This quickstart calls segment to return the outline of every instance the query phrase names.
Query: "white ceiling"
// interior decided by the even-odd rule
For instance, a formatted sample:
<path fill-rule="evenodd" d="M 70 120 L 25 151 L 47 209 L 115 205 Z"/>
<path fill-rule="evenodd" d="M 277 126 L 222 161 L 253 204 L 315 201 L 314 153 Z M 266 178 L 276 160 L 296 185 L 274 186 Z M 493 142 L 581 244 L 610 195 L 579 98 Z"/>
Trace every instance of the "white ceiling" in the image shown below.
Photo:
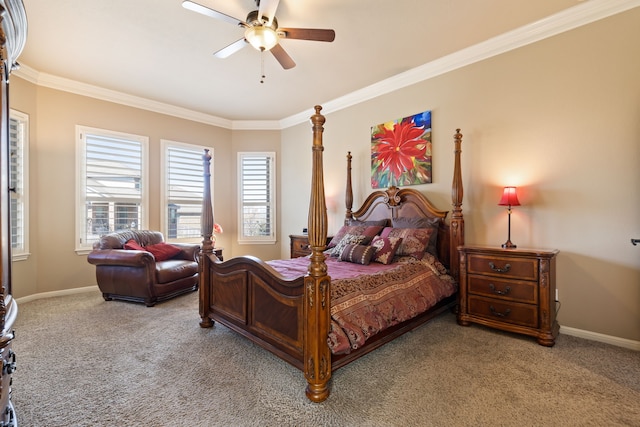
<path fill-rule="evenodd" d="M 261 54 L 249 46 L 226 59 L 215 58 L 212 53 L 242 37 L 242 29 L 225 22 L 201 15 L 183 8 L 180 0 L 24 0 L 29 27 L 26 46 L 19 60 L 25 73 L 38 84 L 78 91 L 109 93 L 113 99 L 131 97 L 160 106 L 178 107 L 184 111 L 232 123 L 244 121 L 279 121 L 310 110 L 314 105 L 327 103 L 460 51 L 514 30 L 531 28 L 531 23 L 548 21 L 550 16 L 578 13 L 589 3 L 616 2 L 612 0 L 429 0 L 281 0 L 276 15 L 281 27 L 333 28 L 337 35 L 333 43 L 283 39 L 281 44 L 298 65 L 285 71 L 268 52 L 264 56 L 266 80 L 260 84 Z M 200 4 L 244 20 L 248 12 L 256 9 L 254 0 L 199 0 Z"/>

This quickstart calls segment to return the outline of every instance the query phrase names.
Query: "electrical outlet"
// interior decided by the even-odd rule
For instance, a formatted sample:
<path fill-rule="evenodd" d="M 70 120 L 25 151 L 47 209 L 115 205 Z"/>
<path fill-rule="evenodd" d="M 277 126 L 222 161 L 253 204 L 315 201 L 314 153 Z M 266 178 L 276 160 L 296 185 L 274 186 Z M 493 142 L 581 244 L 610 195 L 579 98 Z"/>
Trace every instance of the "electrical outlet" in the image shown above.
<path fill-rule="evenodd" d="M 557 288 L 555 291 L 555 300 L 558 301 L 559 301 L 559 292 Z"/>

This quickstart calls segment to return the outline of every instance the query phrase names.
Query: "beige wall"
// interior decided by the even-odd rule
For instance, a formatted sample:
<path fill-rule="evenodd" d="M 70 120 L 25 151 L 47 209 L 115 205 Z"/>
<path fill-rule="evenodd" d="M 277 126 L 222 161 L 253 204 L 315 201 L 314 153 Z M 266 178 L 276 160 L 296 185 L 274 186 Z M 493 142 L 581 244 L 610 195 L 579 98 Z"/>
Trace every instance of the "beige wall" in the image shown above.
<path fill-rule="evenodd" d="M 442 208 L 449 206 L 453 155 L 453 134 L 458 126 L 464 135 L 463 150 L 464 209 L 467 243 L 498 246 L 506 240 L 507 216 L 504 208 L 497 206 L 503 185 L 517 185 L 522 206 L 515 208 L 512 217 L 512 241 L 520 247 L 559 248 L 557 283 L 561 305 L 558 319 L 562 326 L 640 341 L 640 249 L 630 244 L 630 237 L 640 238 L 640 57 L 637 53 L 640 36 L 640 9 L 636 9 L 484 61 L 328 115 L 325 127 L 325 181 L 328 197 L 337 199 L 338 208 L 328 209 L 334 232 L 344 216 L 345 154 L 350 149 L 354 157 L 354 189 L 356 206 L 369 191 L 370 126 L 430 109 L 433 119 L 434 184 L 419 186 Z M 302 124 L 282 131 L 283 233 L 296 232 L 306 221 L 306 209 L 300 209 L 299 193 L 308 200 L 311 157 L 311 124 Z"/>
<path fill-rule="evenodd" d="M 503 185 L 518 185 L 521 204 L 512 215 L 512 240 L 520 247 L 559 248 L 557 279 L 561 305 L 559 320 L 562 326 L 640 341 L 640 249 L 631 245 L 628 239 L 640 237 L 640 58 L 636 53 L 640 32 L 640 10 L 636 9 L 330 114 L 325 125 L 325 177 L 330 232 L 338 229 L 344 214 L 345 154 L 352 150 L 355 203 L 361 202 L 369 191 L 370 126 L 429 109 L 433 112 L 434 184 L 420 186 L 440 208 L 449 207 L 453 155 L 452 135 L 458 126 L 463 133 L 464 206 L 468 243 L 498 246 L 506 240 L 506 211 L 496 205 Z M 311 124 L 305 123 L 279 131 L 232 131 L 32 85 L 12 77 L 11 106 L 31 116 L 30 226 L 32 255 L 28 261 L 14 263 L 14 293 L 16 297 L 95 284 L 93 268 L 74 251 L 75 140 L 74 127 L 78 124 L 150 136 L 150 162 L 160 164 L 160 138 L 214 146 L 214 217 L 226 230 L 218 239 L 227 256 L 251 253 L 265 259 L 289 256 L 288 235 L 306 228 L 309 194 L 311 154 Z M 251 148 L 278 152 L 279 245 L 248 247 L 235 244 L 236 206 L 236 153 Z M 159 207 L 159 169 L 151 169 L 151 206 Z M 150 228 L 159 227 L 159 210 L 152 210 Z"/>

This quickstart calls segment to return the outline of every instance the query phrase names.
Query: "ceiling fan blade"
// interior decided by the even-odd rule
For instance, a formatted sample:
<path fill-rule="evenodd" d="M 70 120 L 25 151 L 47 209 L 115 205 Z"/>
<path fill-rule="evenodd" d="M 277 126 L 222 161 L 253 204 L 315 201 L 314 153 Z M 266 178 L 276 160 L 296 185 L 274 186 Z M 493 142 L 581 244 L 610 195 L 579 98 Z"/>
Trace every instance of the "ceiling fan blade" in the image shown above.
<path fill-rule="evenodd" d="M 284 69 L 290 69 L 296 66 L 294 61 L 280 45 L 281 44 L 276 44 L 270 51 Z"/>
<path fill-rule="evenodd" d="M 221 49 L 214 53 L 215 57 L 223 59 L 228 57 L 243 48 L 247 43 L 245 39 L 241 38 L 235 42 Z"/>
<path fill-rule="evenodd" d="M 184 8 L 213 18 L 222 20 L 231 24 L 241 26 L 247 26 L 247 24 L 243 21 L 225 14 L 201 5 L 190 0 L 186 0 L 181 4 Z"/>
<path fill-rule="evenodd" d="M 261 17 L 266 16 L 268 19 L 267 26 L 271 25 L 275 16 L 276 11 L 279 4 L 279 0 L 259 0 L 259 12 L 258 16 Z"/>
<path fill-rule="evenodd" d="M 310 40 L 315 41 L 333 42 L 335 38 L 335 31 L 330 29 L 321 29 L 299 28 L 279 28 L 278 31 L 279 34 L 283 33 L 282 37 L 290 39 Z"/>

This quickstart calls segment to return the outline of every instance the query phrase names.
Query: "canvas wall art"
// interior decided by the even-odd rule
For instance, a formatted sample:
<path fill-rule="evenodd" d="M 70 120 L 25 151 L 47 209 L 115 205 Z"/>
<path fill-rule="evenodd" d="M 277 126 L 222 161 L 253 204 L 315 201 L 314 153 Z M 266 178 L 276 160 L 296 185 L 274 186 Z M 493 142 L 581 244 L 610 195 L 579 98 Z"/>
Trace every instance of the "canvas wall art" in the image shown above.
<path fill-rule="evenodd" d="M 431 111 L 426 111 L 415 115 L 376 125 L 371 128 L 371 182 L 372 188 L 385 188 L 391 186 L 403 186 L 424 184 L 432 182 L 432 144 Z"/>

